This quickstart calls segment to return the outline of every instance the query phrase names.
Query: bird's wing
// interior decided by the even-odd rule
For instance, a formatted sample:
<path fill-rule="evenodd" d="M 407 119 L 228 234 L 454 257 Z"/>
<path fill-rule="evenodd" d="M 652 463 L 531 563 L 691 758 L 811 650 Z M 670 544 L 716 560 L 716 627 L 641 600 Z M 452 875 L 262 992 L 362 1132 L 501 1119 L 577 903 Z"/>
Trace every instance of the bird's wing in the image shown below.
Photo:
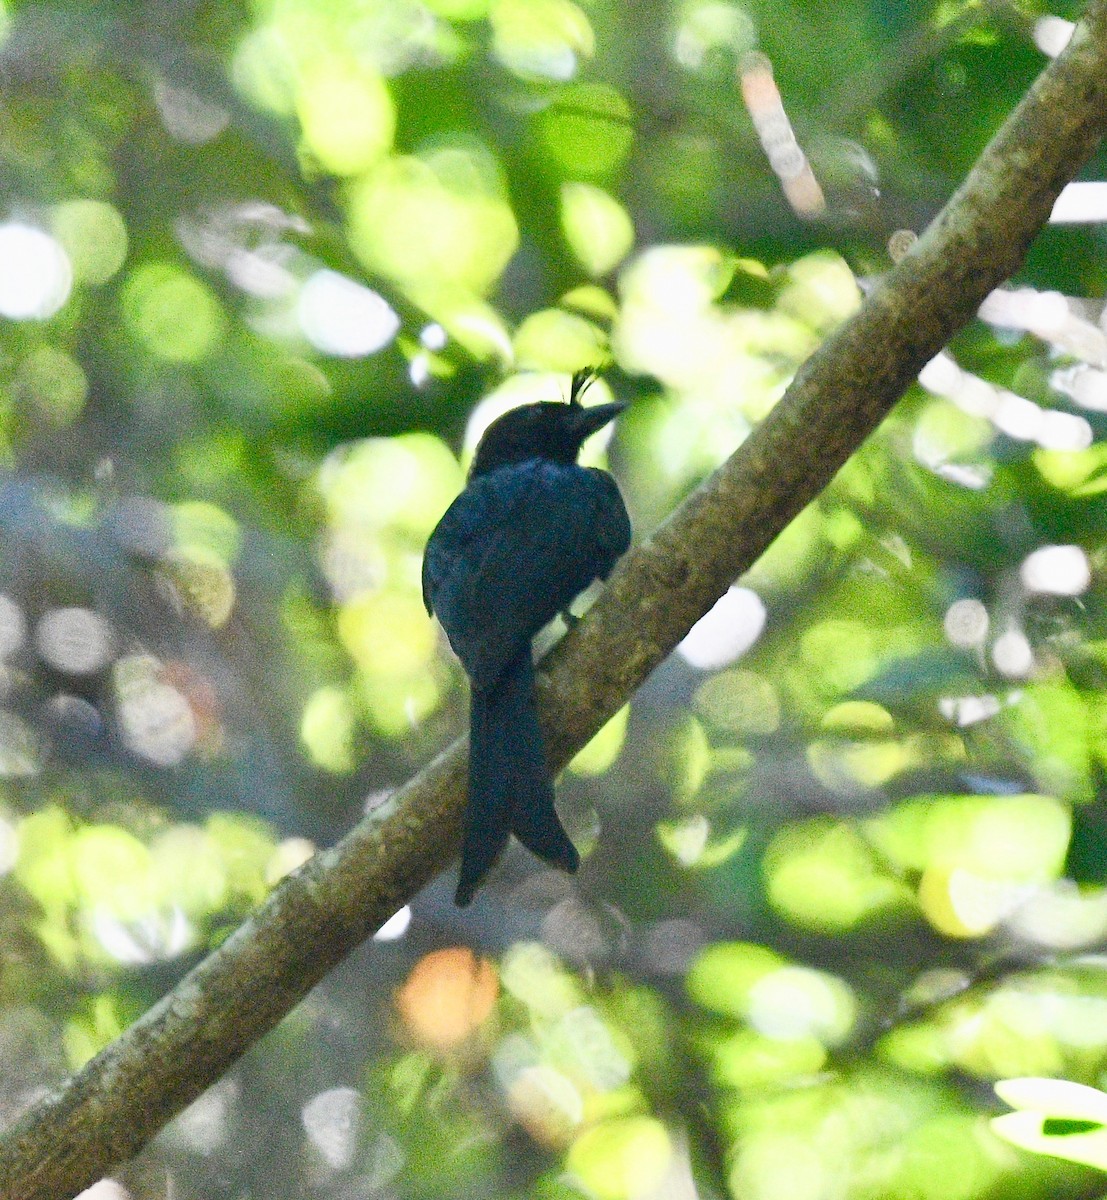
<path fill-rule="evenodd" d="M 605 471 L 589 467 L 585 473 L 590 476 L 594 497 L 595 522 L 592 529 L 597 548 L 596 558 L 603 563 L 603 569 L 597 572 L 597 578 L 606 579 L 612 568 L 629 547 L 632 534 L 630 522 L 621 494 L 613 477 Z"/>
<path fill-rule="evenodd" d="M 490 472 L 472 481 L 447 512 L 429 542 L 424 562 L 424 596 L 442 623 L 475 688 L 491 687 L 518 650 L 595 578 L 604 577 L 629 542 L 629 523 L 614 481 L 604 473 L 573 466 L 534 460 Z"/>

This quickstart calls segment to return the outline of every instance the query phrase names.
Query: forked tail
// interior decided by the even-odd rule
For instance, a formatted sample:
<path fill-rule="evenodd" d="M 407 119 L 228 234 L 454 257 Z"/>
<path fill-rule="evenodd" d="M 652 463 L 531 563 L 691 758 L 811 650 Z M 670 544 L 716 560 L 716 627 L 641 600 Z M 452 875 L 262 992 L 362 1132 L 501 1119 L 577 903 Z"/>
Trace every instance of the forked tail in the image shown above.
<path fill-rule="evenodd" d="M 469 777 L 469 798 L 465 821 L 461 871 L 456 896 L 456 903 L 466 906 L 505 847 L 511 832 L 532 852 L 549 863 L 570 872 L 576 871 L 580 858 L 555 813 L 553 785 L 546 762 L 544 742 L 538 721 L 533 665 L 529 645 L 519 653 L 492 688 L 472 693 Z"/>

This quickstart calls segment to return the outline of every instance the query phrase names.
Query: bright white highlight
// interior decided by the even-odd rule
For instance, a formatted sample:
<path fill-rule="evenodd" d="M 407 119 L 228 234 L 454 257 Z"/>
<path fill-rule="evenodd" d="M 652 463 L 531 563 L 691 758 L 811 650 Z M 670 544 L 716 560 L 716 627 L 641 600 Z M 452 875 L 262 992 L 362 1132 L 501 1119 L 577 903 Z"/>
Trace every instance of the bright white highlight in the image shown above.
<path fill-rule="evenodd" d="M 106 1178 L 94 1184 L 77 1196 L 75 1200 L 131 1200 L 132 1194 L 118 1182 L 110 1178 Z"/>
<path fill-rule="evenodd" d="M 1035 23 L 1032 36 L 1035 44 L 1041 52 L 1052 58 L 1058 56 L 1067 46 L 1075 29 L 1074 23 L 1054 15 L 1046 15 L 1038 19 Z"/>
<path fill-rule="evenodd" d="M 154 656 L 135 654 L 117 660 L 113 670 L 117 702 L 117 715 L 125 744 L 135 753 L 160 766 L 175 766 L 190 752 L 198 736 L 195 716 L 185 696 L 175 688 L 159 679 L 163 666 Z"/>
<path fill-rule="evenodd" d="M 350 1166 L 357 1148 L 361 1123 L 361 1098 L 359 1093 L 351 1087 L 338 1087 L 318 1094 L 305 1104 L 300 1115 L 306 1134 L 325 1163 L 333 1169 L 340 1170 Z"/>
<path fill-rule="evenodd" d="M 1088 410 L 1102 412 L 1107 411 L 1107 371 L 1083 364 L 1078 364 L 1071 367 L 1058 369 L 1051 374 L 1050 381 L 1051 386 L 1061 393 L 1070 397 L 1077 405 Z"/>
<path fill-rule="evenodd" d="M 977 311 L 981 319 L 993 325 L 1032 331 L 1044 336 L 1061 328 L 1069 318 L 1069 305 L 1064 295 L 1055 291 L 1040 291 L 1030 288 L 996 289 L 987 296 Z"/>
<path fill-rule="evenodd" d="M 186 698 L 170 685 L 149 680 L 144 687 L 139 686 L 119 698 L 117 712 L 124 739 L 130 749 L 160 766 L 171 766 L 181 762 L 193 747 L 198 733 L 195 718 Z"/>
<path fill-rule="evenodd" d="M 678 646 L 679 653 L 692 666 L 701 670 L 714 670 L 730 664 L 752 647 L 764 629 L 767 615 L 763 600 L 754 592 L 748 588 L 732 587 L 693 627 Z"/>
<path fill-rule="evenodd" d="M 112 631 L 107 621 L 97 612 L 82 607 L 55 608 L 46 613 L 39 622 L 35 634 L 36 646 L 41 657 L 59 671 L 75 675 L 93 674 L 106 666 L 112 655 L 113 643 Z"/>
<path fill-rule="evenodd" d="M 1083 417 L 1045 409 L 1006 389 L 1000 388 L 960 368 L 948 353 L 943 351 L 924 367 L 919 376 L 919 382 L 926 390 L 949 400 L 966 413 L 990 420 L 997 429 L 1013 439 L 1036 443 L 1046 450 L 1082 450 L 1091 445 L 1093 438 L 1091 426 Z M 983 319 L 991 320 L 996 315 L 993 311 Z M 1006 320 L 992 322 L 1007 325 Z"/>
<path fill-rule="evenodd" d="M 993 660 L 998 671 L 1008 677 L 1019 677 L 1026 676 L 1033 666 L 1033 653 L 1027 637 L 1019 630 L 1011 630 L 999 636 L 994 645 L 992 651 Z"/>
<path fill-rule="evenodd" d="M 61 309 L 70 295 L 73 279 L 71 264 L 61 245 L 42 230 L 17 222 L 0 225 L 0 315 L 16 320 L 49 318 Z"/>
<path fill-rule="evenodd" d="M 998 288 L 988 295 L 978 310 L 979 318 L 992 325 L 1002 328 L 1029 332 L 1068 356 L 1096 365 L 1107 366 L 1107 335 L 1101 327 L 1082 315 L 1077 306 L 1060 292 L 1023 288 Z"/>
<path fill-rule="evenodd" d="M 1049 220 L 1050 224 L 1081 223 L 1098 223 L 1107 221 L 1107 182 L 1093 181 L 1080 181 L 1067 184 L 1056 199 Z"/>
<path fill-rule="evenodd" d="M 439 351 L 445 348 L 448 338 L 445 330 L 438 322 L 433 322 L 424 327 L 420 333 L 420 343 L 430 351 Z"/>
<path fill-rule="evenodd" d="M 749 991 L 747 1016 L 750 1025 L 769 1038 L 785 1041 L 814 1036 L 823 1040 L 836 1041 L 847 1032 L 851 1018 L 843 1009 L 849 1006 L 825 979 L 812 970 L 796 967 L 781 967 L 758 980 Z"/>
<path fill-rule="evenodd" d="M 390 343 L 400 327 L 400 319 L 391 307 L 378 293 L 334 271 L 323 269 L 314 273 L 302 287 L 297 308 L 297 317 L 303 333 L 315 348 L 323 352 L 341 357 L 363 357 L 377 352 Z"/>
<path fill-rule="evenodd" d="M 1020 578 L 1028 591 L 1044 594 L 1071 596 L 1079 595 L 1086 591 L 1091 581 L 1091 570 L 1086 554 L 1080 547 L 1071 545 L 1052 545 L 1043 547 L 1031 553 L 1023 562 L 1020 569 Z"/>
<path fill-rule="evenodd" d="M 103 909 L 93 914 L 92 929 L 105 951 L 120 963 L 139 965 L 170 959 L 185 951 L 194 942 L 194 932 L 188 919 L 179 908 L 175 907 L 164 913 L 150 913 L 140 919 L 124 922 Z"/>
<path fill-rule="evenodd" d="M 947 610 L 944 621 L 944 628 L 947 637 L 952 644 L 960 648 L 967 649 L 981 645 L 986 637 L 989 625 L 988 613 L 983 603 L 976 599 L 966 598 L 954 602 Z"/>
<path fill-rule="evenodd" d="M 1042 420 L 1036 431 L 1036 439 L 1039 446 L 1047 450 L 1069 451 L 1087 448 L 1092 442 L 1092 433 L 1090 425 L 1084 418 L 1072 414 L 1054 410 L 1044 410 Z"/>
<path fill-rule="evenodd" d="M 405 905 L 383 924 L 373 936 L 373 941 L 390 941 L 397 940 L 403 936 L 409 928 L 412 917 L 410 906 Z"/>
<path fill-rule="evenodd" d="M 944 697 L 939 700 L 939 710 L 943 717 L 961 727 L 967 727 L 997 715 L 1001 709 L 1001 703 L 996 696 L 989 694 L 977 696 Z"/>

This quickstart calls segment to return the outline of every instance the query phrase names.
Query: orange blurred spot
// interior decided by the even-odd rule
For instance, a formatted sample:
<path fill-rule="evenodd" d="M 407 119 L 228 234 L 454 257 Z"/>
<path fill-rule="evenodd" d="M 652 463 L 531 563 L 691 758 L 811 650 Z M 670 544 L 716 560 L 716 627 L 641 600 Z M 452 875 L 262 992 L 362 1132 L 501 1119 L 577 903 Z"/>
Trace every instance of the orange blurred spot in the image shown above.
<path fill-rule="evenodd" d="M 762 52 L 752 52 L 744 57 L 738 67 L 739 81 L 744 101 L 771 167 L 779 179 L 787 201 L 797 215 L 804 218 L 816 217 L 825 211 L 826 205 L 824 194 L 797 139 L 774 78 L 771 60 Z"/>
<path fill-rule="evenodd" d="M 584 1117 L 584 1102 L 576 1086 L 564 1075 L 548 1066 L 537 1065 L 523 1069 L 510 1084 L 507 1095 L 508 1104 L 512 1112 L 527 1131 L 538 1142 L 553 1149 L 564 1149 L 569 1143 Z"/>
<path fill-rule="evenodd" d="M 172 687 L 183 696 L 188 705 L 196 724 L 197 746 L 209 757 L 219 752 L 223 746 L 222 706 L 214 685 L 209 678 L 199 672 L 183 659 L 170 659 L 163 663 L 157 673 L 158 681 Z"/>
<path fill-rule="evenodd" d="M 396 996 L 396 1005 L 405 1026 L 415 1040 L 428 1047 L 443 1051 L 454 1048 L 471 1036 L 491 1014 L 498 995 L 498 977 L 492 961 L 476 957 L 470 949 L 461 946 L 431 952 L 418 962 Z"/>

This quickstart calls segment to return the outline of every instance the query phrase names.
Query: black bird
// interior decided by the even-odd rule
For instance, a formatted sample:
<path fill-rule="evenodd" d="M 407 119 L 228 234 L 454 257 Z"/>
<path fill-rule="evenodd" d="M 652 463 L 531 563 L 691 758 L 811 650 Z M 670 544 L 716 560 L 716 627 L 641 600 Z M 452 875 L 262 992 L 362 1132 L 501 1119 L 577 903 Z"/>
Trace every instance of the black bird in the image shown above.
<path fill-rule="evenodd" d="M 531 639 L 595 579 L 605 579 L 630 542 L 630 523 L 615 480 L 606 472 L 576 465 L 581 443 L 624 410 L 622 402 L 584 407 L 579 400 L 594 374 L 580 371 L 573 376 L 569 402 L 536 402 L 511 410 L 490 425 L 478 447 L 465 489 L 447 510 L 428 541 L 421 574 L 426 611 L 437 615 L 471 682 L 469 793 L 456 904 L 467 905 L 513 834 L 536 855 L 570 872 L 576 871 L 580 858 L 555 813 L 553 788 L 537 714 Z"/>

